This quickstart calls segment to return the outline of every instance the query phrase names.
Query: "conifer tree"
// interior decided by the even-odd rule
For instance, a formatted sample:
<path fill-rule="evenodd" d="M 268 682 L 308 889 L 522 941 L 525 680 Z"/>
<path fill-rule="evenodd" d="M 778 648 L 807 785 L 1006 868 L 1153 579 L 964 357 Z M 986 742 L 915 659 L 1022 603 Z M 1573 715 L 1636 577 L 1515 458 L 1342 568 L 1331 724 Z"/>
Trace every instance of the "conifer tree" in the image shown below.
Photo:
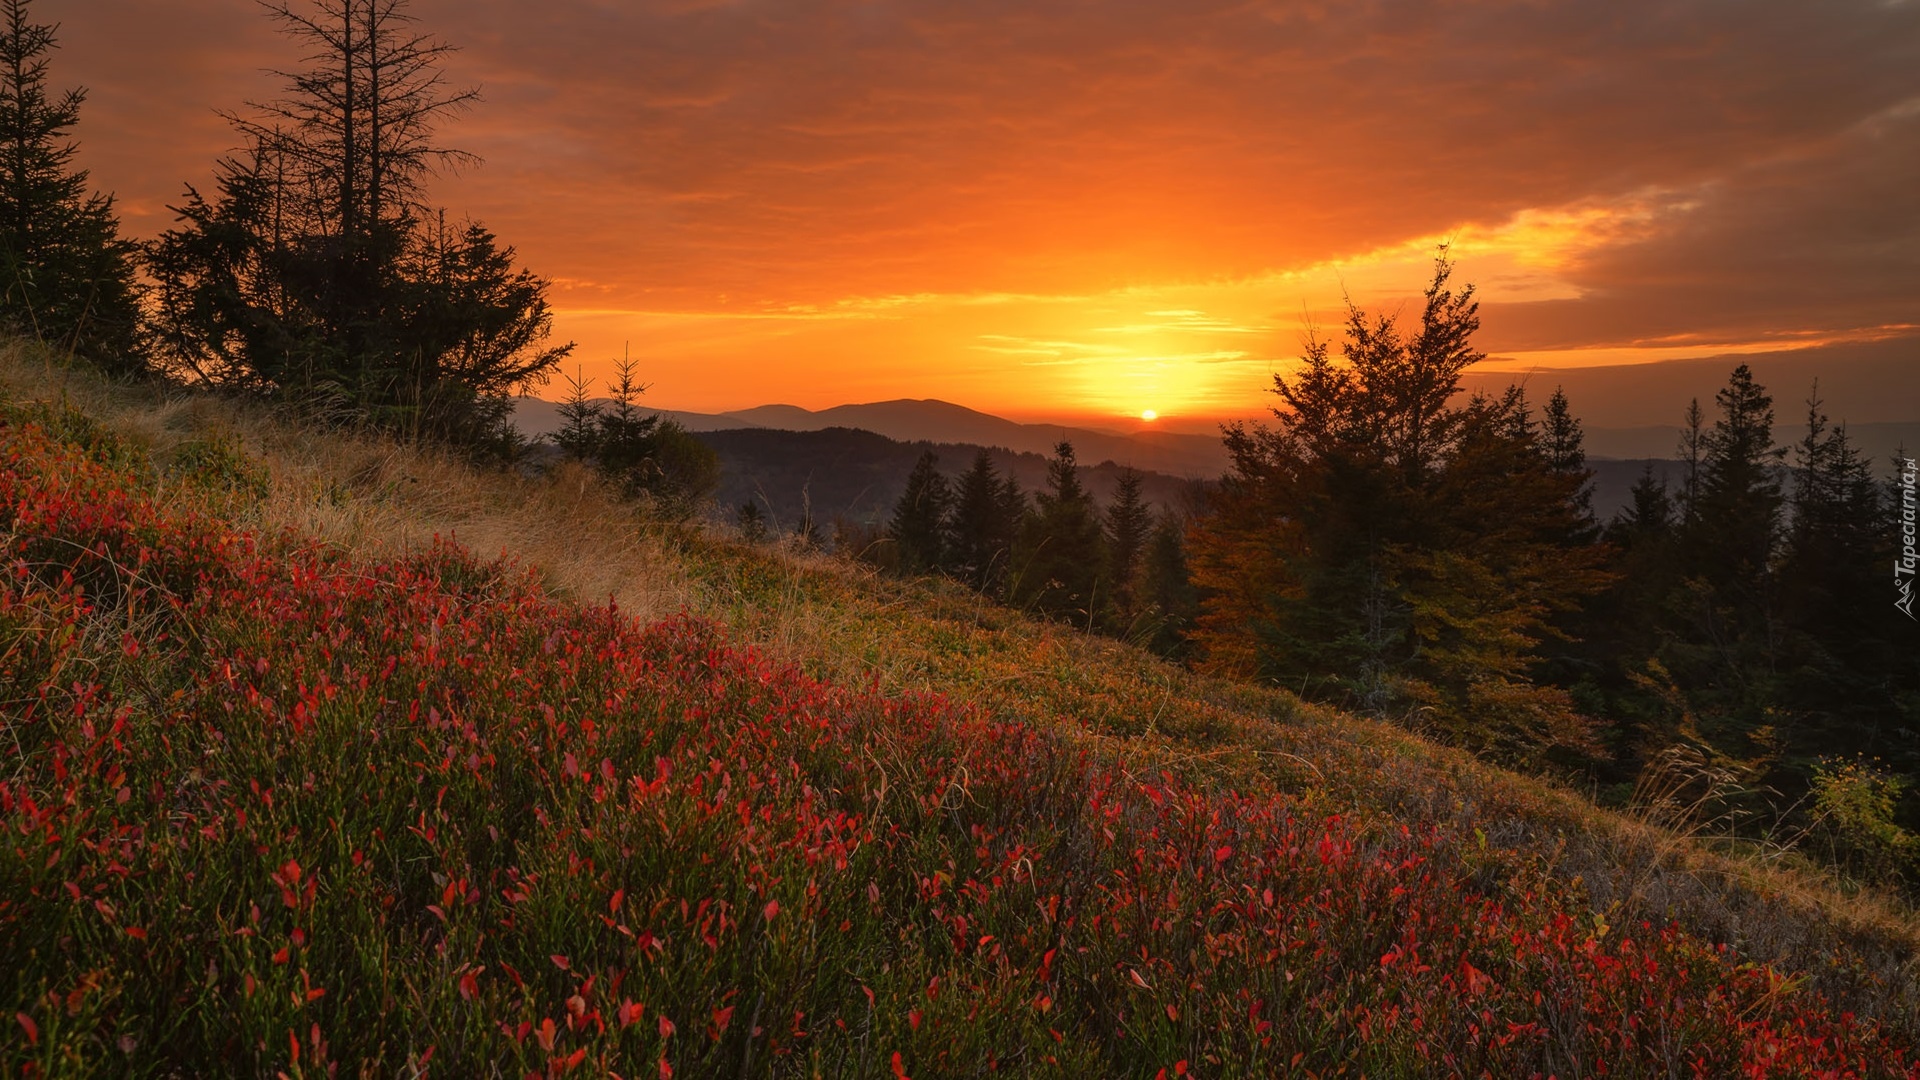
<path fill-rule="evenodd" d="M 481 447 L 504 446 L 511 390 L 541 384 L 572 346 L 547 344 L 552 321 L 544 280 L 514 265 L 514 252 L 475 222 L 450 228 L 426 203 L 425 183 L 434 170 L 473 159 L 436 141 L 438 126 L 476 100 L 475 92 L 445 87 L 438 66 L 450 48 L 417 31 L 404 0 L 289 0 L 264 7 L 307 52 L 308 68 L 281 73 L 285 94 L 228 118 L 247 145 L 241 154 L 218 163 L 211 197 L 190 187 L 177 211 L 182 223 L 151 246 L 150 265 L 156 288 L 156 338 L 163 359 L 180 373 L 206 382 L 264 392 L 402 431 Z"/>
<path fill-rule="evenodd" d="M 568 387 L 568 396 L 556 407 L 563 424 L 552 436 L 554 442 L 568 457 L 578 461 L 591 461 L 597 454 L 601 419 L 604 412 L 603 406 L 590 398 L 591 381 L 578 369 L 575 374 L 565 377 Z"/>
<path fill-rule="evenodd" d="M 1673 616 L 1673 598 L 1679 593 L 1681 578 L 1676 542 L 1682 513 L 1664 476 L 1649 461 L 1630 490 L 1629 502 L 1607 524 L 1604 535 L 1615 582 L 1605 593 L 1590 600 L 1577 628 L 1589 666 L 1581 675 L 1582 689 L 1605 703 L 1598 709 L 1615 718 L 1616 730 L 1611 733 L 1616 753 L 1615 776 L 1630 781 L 1643 760 L 1651 760 L 1668 747 L 1672 734 L 1666 701 L 1645 691 L 1660 680 L 1649 675 L 1678 621 Z"/>
<path fill-rule="evenodd" d="M 1206 597 L 1195 635 L 1209 665 L 1401 716 L 1417 712 L 1473 746 L 1529 759 L 1555 746 L 1592 750 L 1591 733 L 1565 693 L 1536 681 L 1541 642 L 1563 632 L 1556 624 L 1566 611 L 1602 586 L 1599 549 L 1584 540 L 1579 493 L 1588 479 L 1577 457 L 1577 428 L 1563 423 L 1558 447 L 1546 447 L 1520 391 L 1454 404 L 1464 369 L 1482 357 L 1470 343 L 1479 321 L 1471 287 L 1454 291 L 1444 253 L 1426 290 L 1418 327 L 1408 330 L 1350 305 L 1341 364 L 1323 341 L 1309 340 L 1301 372 L 1275 378 L 1277 428 L 1246 424 L 1228 429 L 1226 443 L 1234 465 L 1191 532 L 1194 579 Z"/>
<path fill-rule="evenodd" d="M 1019 605 L 1090 626 L 1100 620 L 1105 602 L 1103 570 L 1104 555 L 1100 522 L 1092 499 L 1080 484 L 1074 450 L 1069 442 L 1060 442 L 1048 466 L 1048 489 L 1035 496 L 1035 511 L 1024 520 L 1014 555 L 1013 601 Z"/>
<path fill-rule="evenodd" d="M 119 237 L 112 197 L 88 192 L 88 173 L 72 168 L 77 146 L 67 134 L 77 123 L 86 92 L 75 88 L 53 97 L 48 91 L 49 54 L 56 46 L 56 26 L 33 23 L 28 0 L 0 0 L 0 316 L 11 330 L 33 336 L 52 348 L 82 355 L 110 374 L 134 375 L 145 371 L 135 267 L 137 246 Z"/>
<path fill-rule="evenodd" d="M 1777 469 L 1787 449 L 1774 446 L 1772 398 L 1758 385 L 1746 363 L 1735 367 L 1727 385 L 1715 394 L 1720 415 L 1700 438 L 1701 455 L 1695 512 L 1688 531 L 1693 560 L 1689 569 L 1707 580 L 1725 599 L 1738 605 L 1749 618 L 1762 616 L 1770 561 L 1778 533 L 1783 497 Z"/>
<path fill-rule="evenodd" d="M 1030 499 L 1010 470 L 1003 479 L 997 497 L 1000 521 L 1008 546 L 1010 563 L 1012 545 L 1017 542 L 1020 529 L 1030 512 Z"/>
<path fill-rule="evenodd" d="M 1792 732 L 1781 730 L 1781 663 L 1786 657 L 1786 624 L 1780 620 L 1775 562 L 1783 498 L 1778 471 L 1783 449 L 1774 447 L 1772 400 L 1742 363 L 1714 397 L 1718 414 L 1709 426 L 1697 398 L 1685 409 L 1680 446 L 1683 485 L 1670 532 L 1641 528 L 1621 535 L 1632 543 L 1617 565 L 1622 583 L 1612 603 L 1625 687 L 1619 691 L 1616 712 L 1640 716 L 1637 755 L 1650 762 L 1676 738 L 1705 747 L 1748 772 L 1750 780 L 1788 789 L 1791 778 L 1778 773 L 1778 749 Z"/>
<path fill-rule="evenodd" d="M 972 466 L 959 479 L 954 490 L 946 537 L 943 546 L 946 555 L 945 568 L 957 578 L 983 593 L 996 594 L 1005 573 L 1014 535 L 1014 521 L 1006 514 L 1005 495 L 1001 479 L 986 449 L 978 451 Z"/>
<path fill-rule="evenodd" d="M 1598 528 L 1593 518 L 1592 501 L 1592 472 L 1588 469 L 1581 422 L 1573 413 L 1563 387 L 1556 388 L 1545 409 L 1540 429 L 1540 446 L 1549 468 L 1558 473 L 1579 479 L 1579 486 L 1572 498 L 1578 519 L 1576 540 L 1592 540 L 1598 536 Z"/>
<path fill-rule="evenodd" d="M 1630 549 L 1669 533 L 1674 522 L 1674 504 L 1665 480 L 1656 474 L 1652 462 L 1648 462 L 1630 490 L 1628 504 L 1618 511 L 1607 527 L 1607 539 L 1620 547 Z"/>
<path fill-rule="evenodd" d="M 657 413 L 644 413 L 637 401 L 647 388 L 637 380 L 637 366 L 629 355 L 616 362 L 607 402 L 599 407 L 593 439 L 594 456 L 602 470 L 619 481 L 632 495 L 656 486 L 658 472 L 656 436 L 661 420 Z"/>
<path fill-rule="evenodd" d="M 1780 571 L 1787 616 L 1799 625 L 1828 630 L 1859 626 L 1859 614 L 1869 608 L 1883 578 L 1878 569 L 1885 543 L 1880 492 L 1869 461 L 1851 442 L 1845 424 L 1832 424 L 1823 410 L 1816 383 L 1807 401 L 1807 433 L 1796 446 L 1789 519 Z"/>
<path fill-rule="evenodd" d="M 920 456 L 894 509 L 888 532 L 897 547 L 902 571 L 909 574 L 927 573 L 946 564 L 946 538 L 951 494 L 947 480 L 938 470 L 938 456 L 929 450 Z"/>
<path fill-rule="evenodd" d="M 1697 517 L 1701 474 L 1707 438 L 1704 413 L 1697 397 L 1689 401 L 1684 413 L 1678 450 L 1683 469 L 1682 483 L 1677 506 L 1679 518 L 1677 523 L 1683 527 L 1689 525 Z"/>
<path fill-rule="evenodd" d="M 1805 765 L 1832 754 L 1892 754 L 1902 715 L 1914 713 L 1919 702 L 1904 702 L 1890 687 L 1920 668 L 1899 644 L 1897 617 L 1887 600 L 1885 568 L 1891 561 L 1881 493 L 1869 461 L 1853 446 L 1844 424 L 1832 424 L 1824 412 L 1816 384 L 1807 401 L 1807 433 L 1796 446 L 1789 519 L 1777 569 L 1781 615 L 1791 634 L 1783 649 L 1783 705 L 1799 714 L 1790 738 Z"/>
<path fill-rule="evenodd" d="M 1149 648 L 1166 656 L 1183 656 L 1187 650 L 1185 636 L 1197 611 L 1198 597 L 1190 577 L 1184 544 L 1185 524 L 1179 514 L 1164 509 L 1155 519 L 1143 558 L 1139 602 L 1153 620 L 1152 634 L 1147 643 Z"/>
<path fill-rule="evenodd" d="M 1143 476 L 1129 467 L 1120 473 L 1113 498 L 1105 510 L 1103 525 L 1108 559 L 1107 568 L 1113 606 L 1120 625 L 1124 628 L 1131 622 L 1137 610 L 1138 583 L 1143 555 L 1154 523 L 1152 513 L 1142 497 Z"/>
<path fill-rule="evenodd" d="M 758 503 L 750 498 L 741 504 L 736 513 L 736 524 L 742 538 L 750 543 L 759 543 L 767 538 L 767 526 L 765 516 Z"/>

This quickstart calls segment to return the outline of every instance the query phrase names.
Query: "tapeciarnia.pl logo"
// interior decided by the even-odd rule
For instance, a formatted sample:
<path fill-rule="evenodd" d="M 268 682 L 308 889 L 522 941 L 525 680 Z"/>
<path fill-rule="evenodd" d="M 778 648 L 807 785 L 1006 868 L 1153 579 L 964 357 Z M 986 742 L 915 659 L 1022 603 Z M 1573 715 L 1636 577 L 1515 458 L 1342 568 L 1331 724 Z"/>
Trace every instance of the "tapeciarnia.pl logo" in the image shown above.
<path fill-rule="evenodd" d="M 1916 552 L 1916 475 L 1919 471 L 1914 458 L 1904 458 L 1899 478 L 1901 498 L 1899 511 L 1900 553 L 1894 564 L 1897 598 L 1894 605 L 1910 618 L 1920 622 L 1913 611 L 1916 565 L 1920 560 L 1920 552 Z"/>

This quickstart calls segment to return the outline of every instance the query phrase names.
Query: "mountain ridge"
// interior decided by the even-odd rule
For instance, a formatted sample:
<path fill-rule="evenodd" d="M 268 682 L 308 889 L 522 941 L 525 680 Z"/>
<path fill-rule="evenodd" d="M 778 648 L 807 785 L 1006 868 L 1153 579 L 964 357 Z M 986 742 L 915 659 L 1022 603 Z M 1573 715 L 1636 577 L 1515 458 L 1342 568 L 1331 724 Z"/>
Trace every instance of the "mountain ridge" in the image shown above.
<path fill-rule="evenodd" d="M 1110 463 L 1187 479 L 1215 479 L 1227 470 L 1229 459 L 1218 436 L 1152 431 L 1122 435 L 1069 425 L 1020 423 L 941 400 L 902 398 L 885 401 L 842 405 L 816 411 L 781 403 L 721 413 L 704 413 L 665 409 L 657 411 L 695 433 L 747 428 L 816 432 L 835 427 L 869 431 L 898 441 L 980 446 L 1049 456 L 1060 441 L 1071 442 L 1082 465 Z M 527 436 L 557 431 L 561 423 L 557 403 L 521 397 L 515 401 L 514 423 Z"/>

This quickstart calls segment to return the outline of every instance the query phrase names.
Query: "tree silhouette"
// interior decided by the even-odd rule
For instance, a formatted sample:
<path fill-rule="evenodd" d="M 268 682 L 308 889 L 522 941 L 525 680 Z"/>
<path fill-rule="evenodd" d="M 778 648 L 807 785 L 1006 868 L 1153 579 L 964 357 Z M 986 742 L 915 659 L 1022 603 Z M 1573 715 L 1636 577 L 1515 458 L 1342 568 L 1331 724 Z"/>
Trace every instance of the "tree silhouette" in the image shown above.
<path fill-rule="evenodd" d="M 1164 655 L 1182 656 L 1187 652 L 1185 636 L 1198 609 L 1198 596 L 1191 580 L 1187 562 L 1184 538 L 1186 527 L 1182 518 L 1171 510 L 1163 510 L 1155 519 L 1144 555 L 1138 600 L 1153 620 L 1152 632 L 1147 641 L 1148 647 Z"/>
<path fill-rule="evenodd" d="M 1099 518 L 1090 495 L 1081 486 L 1072 444 L 1061 441 L 1048 465 L 1048 490 L 1036 495 L 1034 512 L 1024 520 L 1014 554 L 1013 602 L 1047 614 L 1093 625 L 1099 621 L 1105 601 L 1103 540 Z"/>
<path fill-rule="evenodd" d="M 52 347 L 83 355 L 111 374 L 128 375 L 145 371 L 135 271 L 137 246 L 119 237 L 111 197 L 87 192 L 88 173 L 71 167 L 77 147 L 65 134 L 77 124 L 86 91 L 76 88 L 52 98 L 47 91 L 49 60 L 58 27 L 31 22 L 28 0 L 0 0 L 0 290 L 0 316 L 16 331 L 31 335 Z"/>
<path fill-rule="evenodd" d="M 950 573 L 982 592 L 997 596 L 1004 580 L 1024 502 L 1011 476 L 1003 481 L 985 449 L 979 450 L 971 467 L 960 478 L 954 490 L 945 543 L 946 567 Z"/>
<path fill-rule="evenodd" d="M 451 227 L 425 203 L 425 182 L 435 171 L 473 158 L 436 142 L 439 124 L 475 101 L 475 91 L 447 89 L 438 69 L 448 47 L 418 32 L 403 0 L 314 0 L 310 4 L 269 3 L 265 8 L 304 50 L 305 68 L 282 73 L 284 96 L 254 104 L 250 115 L 227 114 L 248 149 L 218 163 L 211 197 L 189 186 L 178 227 L 165 233 L 151 250 L 159 341 L 166 361 L 193 378 L 288 397 L 413 433 L 484 445 L 504 434 L 511 391 L 543 382 L 572 346 L 545 344 L 552 325 L 544 280 L 514 266 L 514 252 L 476 222 Z"/>
<path fill-rule="evenodd" d="M 938 458 L 932 451 L 926 451 L 919 458 L 895 507 L 888 531 L 898 550 L 900 570 L 909 574 L 926 573 L 944 564 L 945 535 L 951 495 L 946 478 L 937 470 Z"/>
<path fill-rule="evenodd" d="M 1728 601 L 1736 603 L 1750 614 L 1758 613 L 1766 603 L 1766 578 L 1780 523 L 1783 494 L 1777 470 L 1787 448 L 1774 446 L 1772 398 L 1754 379 L 1749 365 L 1739 364 L 1716 397 L 1720 415 L 1700 437 L 1701 455 L 1698 484 L 1688 533 L 1693 559 L 1689 569 L 1706 579 Z"/>
<path fill-rule="evenodd" d="M 564 376 L 568 387 L 567 397 L 556 407 L 563 424 L 552 436 L 553 441 L 567 457 L 577 461 L 589 461 L 594 457 L 598 447 L 600 421 L 604 413 L 604 407 L 590 397 L 591 382 L 578 369 L 574 375 Z"/>
<path fill-rule="evenodd" d="M 1563 388 L 1557 386 L 1544 411 L 1541 424 L 1539 442 L 1549 468 L 1559 473 L 1578 478 L 1579 486 L 1573 498 L 1574 505 L 1580 520 L 1576 527 L 1578 540 L 1592 540 L 1598 535 L 1598 527 L 1593 518 L 1592 501 L 1592 473 L 1587 467 L 1581 422 L 1575 417 Z"/>
<path fill-rule="evenodd" d="M 1152 514 L 1142 496 L 1143 475 L 1132 469 L 1126 469 L 1120 474 L 1113 498 L 1105 510 L 1103 523 L 1108 559 L 1107 570 L 1111 584 L 1112 600 L 1119 625 L 1123 628 L 1132 621 L 1137 609 L 1137 589 L 1143 555 L 1154 523 Z"/>
<path fill-rule="evenodd" d="M 1593 750 L 1590 732 L 1564 691 L 1537 682 L 1541 642 L 1557 635 L 1559 618 L 1602 585 L 1598 551 L 1580 538 L 1585 518 L 1578 498 L 1587 481 L 1575 427 L 1561 422 L 1556 444 L 1543 438 L 1519 390 L 1455 404 L 1463 370 L 1482 356 L 1470 344 L 1479 322 L 1471 288 L 1455 292 L 1444 252 L 1425 291 L 1419 324 L 1410 331 L 1350 304 L 1341 364 L 1325 341 L 1310 339 L 1299 374 L 1275 377 L 1277 427 L 1233 425 L 1225 439 L 1234 464 L 1191 533 L 1194 580 L 1206 597 L 1195 634 L 1210 667 L 1296 687 L 1388 714 L 1421 716 L 1470 746 L 1531 759 L 1553 747 Z"/>

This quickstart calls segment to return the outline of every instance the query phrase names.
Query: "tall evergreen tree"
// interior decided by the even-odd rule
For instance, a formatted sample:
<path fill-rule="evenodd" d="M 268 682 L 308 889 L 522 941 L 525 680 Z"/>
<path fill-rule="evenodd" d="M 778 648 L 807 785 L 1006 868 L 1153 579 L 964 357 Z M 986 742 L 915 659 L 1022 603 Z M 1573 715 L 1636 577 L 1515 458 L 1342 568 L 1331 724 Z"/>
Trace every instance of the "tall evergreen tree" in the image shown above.
<path fill-rule="evenodd" d="M 953 494 L 944 546 L 946 570 L 982 593 L 998 595 L 1007 571 L 1019 519 L 1024 511 L 1024 502 L 1010 476 L 1003 482 L 986 449 L 979 450 L 970 469 L 960 477 Z"/>
<path fill-rule="evenodd" d="M 1597 538 L 1599 530 L 1592 511 L 1592 471 L 1588 469 L 1582 424 L 1572 411 L 1570 403 L 1562 387 L 1557 386 L 1544 411 L 1539 437 L 1541 452 L 1545 455 L 1548 466 L 1554 472 L 1578 479 L 1579 485 L 1572 499 L 1578 522 L 1576 526 L 1577 540 L 1591 540 Z"/>
<path fill-rule="evenodd" d="M 28 0 L 0 0 L 0 316 L 11 330 L 31 335 L 53 348 L 82 355 L 110 374 L 129 375 L 145 372 L 135 268 L 137 246 L 119 237 L 112 197 L 88 192 L 88 173 L 72 167 L 77 148 L 67 133 L 77 124 L 86 91 L 76 88 L 51 97 L 47 89 L 49 60 L 58 26 L 33 23 Z"/>
<path fill-rule="evenodd" d="M 1553 745 L 1589 748 L 1589 733 L 1564 692 L 1535 684 L 1540 642 L 1558 633 L 1556 616 L 1600 586 L 1595 546 L 1577 541 L 1584 470 L 1553 467 L 1519 390 L 1456 405 L 1462 372 L 1482 356 L 1470 344 L 1479 322 L 1471 291 L 1450 288 L 1451 263 L 1437 261 L 1416 330 L 1350 306 L 1341 365 L 1325 342 L 1309 341 L 1303 371 L 1275 378 L 1277 428 L 1235 426 L 1226 434 L 1233 465 L 1191 535 L 1194 578 L 1206 596 L 1196 635 L 1209 664 L 1397 715 L 1418 712 L 1472 745 L 1530 757 Z"/>
<path fill-rule="evenodd" d="M 1181 516 L 1170 510 L 1163 510 L 1155 519 L 1144 555 L 1138 599 L 1145 613 L 1153 618 L 1153 628 L 1147 646 L 1166 656 L 1184 656 L 1187 650 L 1186 635 L 1198 610 L 1198 596 L 1189 572 L 1184 541 L 1186 525 Z"/>
<path fill-rule="evenodd" d="M 938 456 L 927 450 L 919 458 L 894 509 L 888 532 L 897 547 L 902 571 L 911 574 L 927 573 L 945 564 L 945 546 L 951 494 L 946 477 L 938 471 Z"/>
<path fill-rule="evenodd" d="M 565 377 L 568 388 L 567 396 L 556 408 L 563 424 L 551 438 L 564 454 L 577 461 L 589 461 L 595 457 L 598 447 L 600 424 L 604 411 L 603 406 L 590 397 L 591 382 L 578 369 L 575 374 Z"/>
<path fill-rule="evenodd" d="M 1778 566 L 1781 617 L 1792 634 L 1783 652 L 1786 670 L 1781 704 L 1798 715 L 1790 741 L 1806 769 L 1825 755 L 1866 754 L 1897 756 L 1897 730 L 1913 722 L 1916 702 L 1902 702 L 1894 687 L 1920 670 L 1899 643 L 1897 615 L 1888 608 L 1885 568 L 1891 556 L 1881 493 L 1869 461 L 1852 444 L 1844 424 L 1833 425 L 1823 411 L 1816 384 L 1807 402 L 1807 433 L 1796 446 L 1789 518 Z M 1920 765 L 1919 750 L 1910 765 Z"/>
<path fill-rule="evenodd" d="M 1024 520 L 1013 558 L 1012 601 L 1022 606 L 1091 626 L 1100 620 L 1104 603 L 1103 548 L 1101 526 L 1093 500 L 1080 483 L 1074 452 L 1069 442 L 1059 443 L 1048 467 L 1048 489 L 1035 496 L 1035 511 Z"/>
<path fill-rule="evenodd" d="M 637 402 L 646 387 L 637 380 L 637 367 L 629 355 L 616 362 L 607 402 L 601 407 L 593 440 L 596 460 L 602 470 L 619 481 L 629 492 L 635 494 L 648 488 L 656 471 L 656 436 L 661 420 L 658 413 L 645 413 Z"/>
<path fill-rule="evenodd" d="M 1777 469 L 1787 450 L 1774 446 L 1772 398 L 1754 379 L 1750 368 L 1743 363 L 1735 368 L 1727 385 L 1715 394 L 1720 415 L 1701 437 L 1701 456 L 1694 520 L 1689 523 L 1689 538 L 1694 560 L 1690 568 L 1751 617 L 1764 614 L 1770 559 L 1778 533 L 1783 497 Z"/>
<path fill-rule="evenodd" d="M 1674 504 L 1665 480 L 1656 474 L 1652 463 L 1648 462 L 1630 489 L 1628 504 L 1619 510 L 1607 526 L 1607 540 L 1623 548 L 1631 548 L 1651 538 L 1668 535 L 1674 523 Z"/>
<path fill-rule="evenodd" d="M 1142 495 L 1143 475 L 1130 468 L 1121 471 L 1113 498 L 1104 511 L 1103 527 L 1108 559 L 1107 566 L 1113 607 L 1119 624 L 1124 630 L 1133 620 L 1138 608 L 1138 592 L 1142 558 L 1153 527 L 1153 516 Z"/>
<path fill-rule="evenodd" d="M 1773 402 L 1745 364 L 1737 366 L 1715 398 L 1718 414 L 1709 426 L 1697 399 L 1686 407 L 1680 444 L 1682 485 L 1671 530 L 1654 528 L 1658 500 L 1648 491 L 1634 516 L 1651 519 L 1633 528 L 1617 526 L 1614 533 L 1624 541 L 1617 594 L 1602 607 L 1618 637 L 1615 713 L 1636 718 L 1633 754 L 1650 762 L 1677 739 L 1708 748 L 1726 765 L 1746 770 L 1749 780 L 1790 787 L 1777 770 L 1787 716 L 1781 708 L 1781 664 L 1787 659 L 1785 623 L 1780 618 L 1774 557 L 1780 532 L 1782 450 L 1772 445 Z"/>
<path fill-rule="evenodd" d="M 1683 468 L 1682 484 L 1678 502 L 1679 524 L 1684 527 L 1690 525 L 1698 514 L 1701 477 L 1707 439 L 1704 414 L 1698 398 L 1692 398 L 1685 410 L 1678 449 Z"/>
<path fill-rule="evenodd" d="M 436 143 L 438 125 L 473 102 L 474 92 L 446 88 L 438 67 L 449 48 L 416 31 L 405 0 L 312 0 L 266 5 L 268 11 L 308 52 L 308 68 L 284 74 L 285 95 L 229 118 L 248 146 L 241 156 L 219 162 L 211 198 L 189 187 L 177 226 L 153 245 L 150 262 L 156 284 L 158 340 L 165 361 L 199 379 L 321 404 L 404 431 L 468 442 L 500 441 L 513 388 L 541 383 L 573 346 L 545 344 L 553 321 L 545 299 L 547 282 L 514 266 L 514 252 L 477 223 L 450 229 L 425 203 L 425 182 L 436 168 L 471 157 Z"/>
<path fill-rule="evenodd" d="M 1807 433 L 1796 446 L 1792 490 L 1781 575 L 1789 617 L 1801 625 L 1831 628 L 1856 624 L 1856 613 L 1866 608 L 1884 580 L 1879 565 L 1885 543 L 1881 493 L 1870 462 L 1851 441 L 1844 423 L 1833 425 L 1823 411 L 1816 384 L 1808 400 Z"/>

